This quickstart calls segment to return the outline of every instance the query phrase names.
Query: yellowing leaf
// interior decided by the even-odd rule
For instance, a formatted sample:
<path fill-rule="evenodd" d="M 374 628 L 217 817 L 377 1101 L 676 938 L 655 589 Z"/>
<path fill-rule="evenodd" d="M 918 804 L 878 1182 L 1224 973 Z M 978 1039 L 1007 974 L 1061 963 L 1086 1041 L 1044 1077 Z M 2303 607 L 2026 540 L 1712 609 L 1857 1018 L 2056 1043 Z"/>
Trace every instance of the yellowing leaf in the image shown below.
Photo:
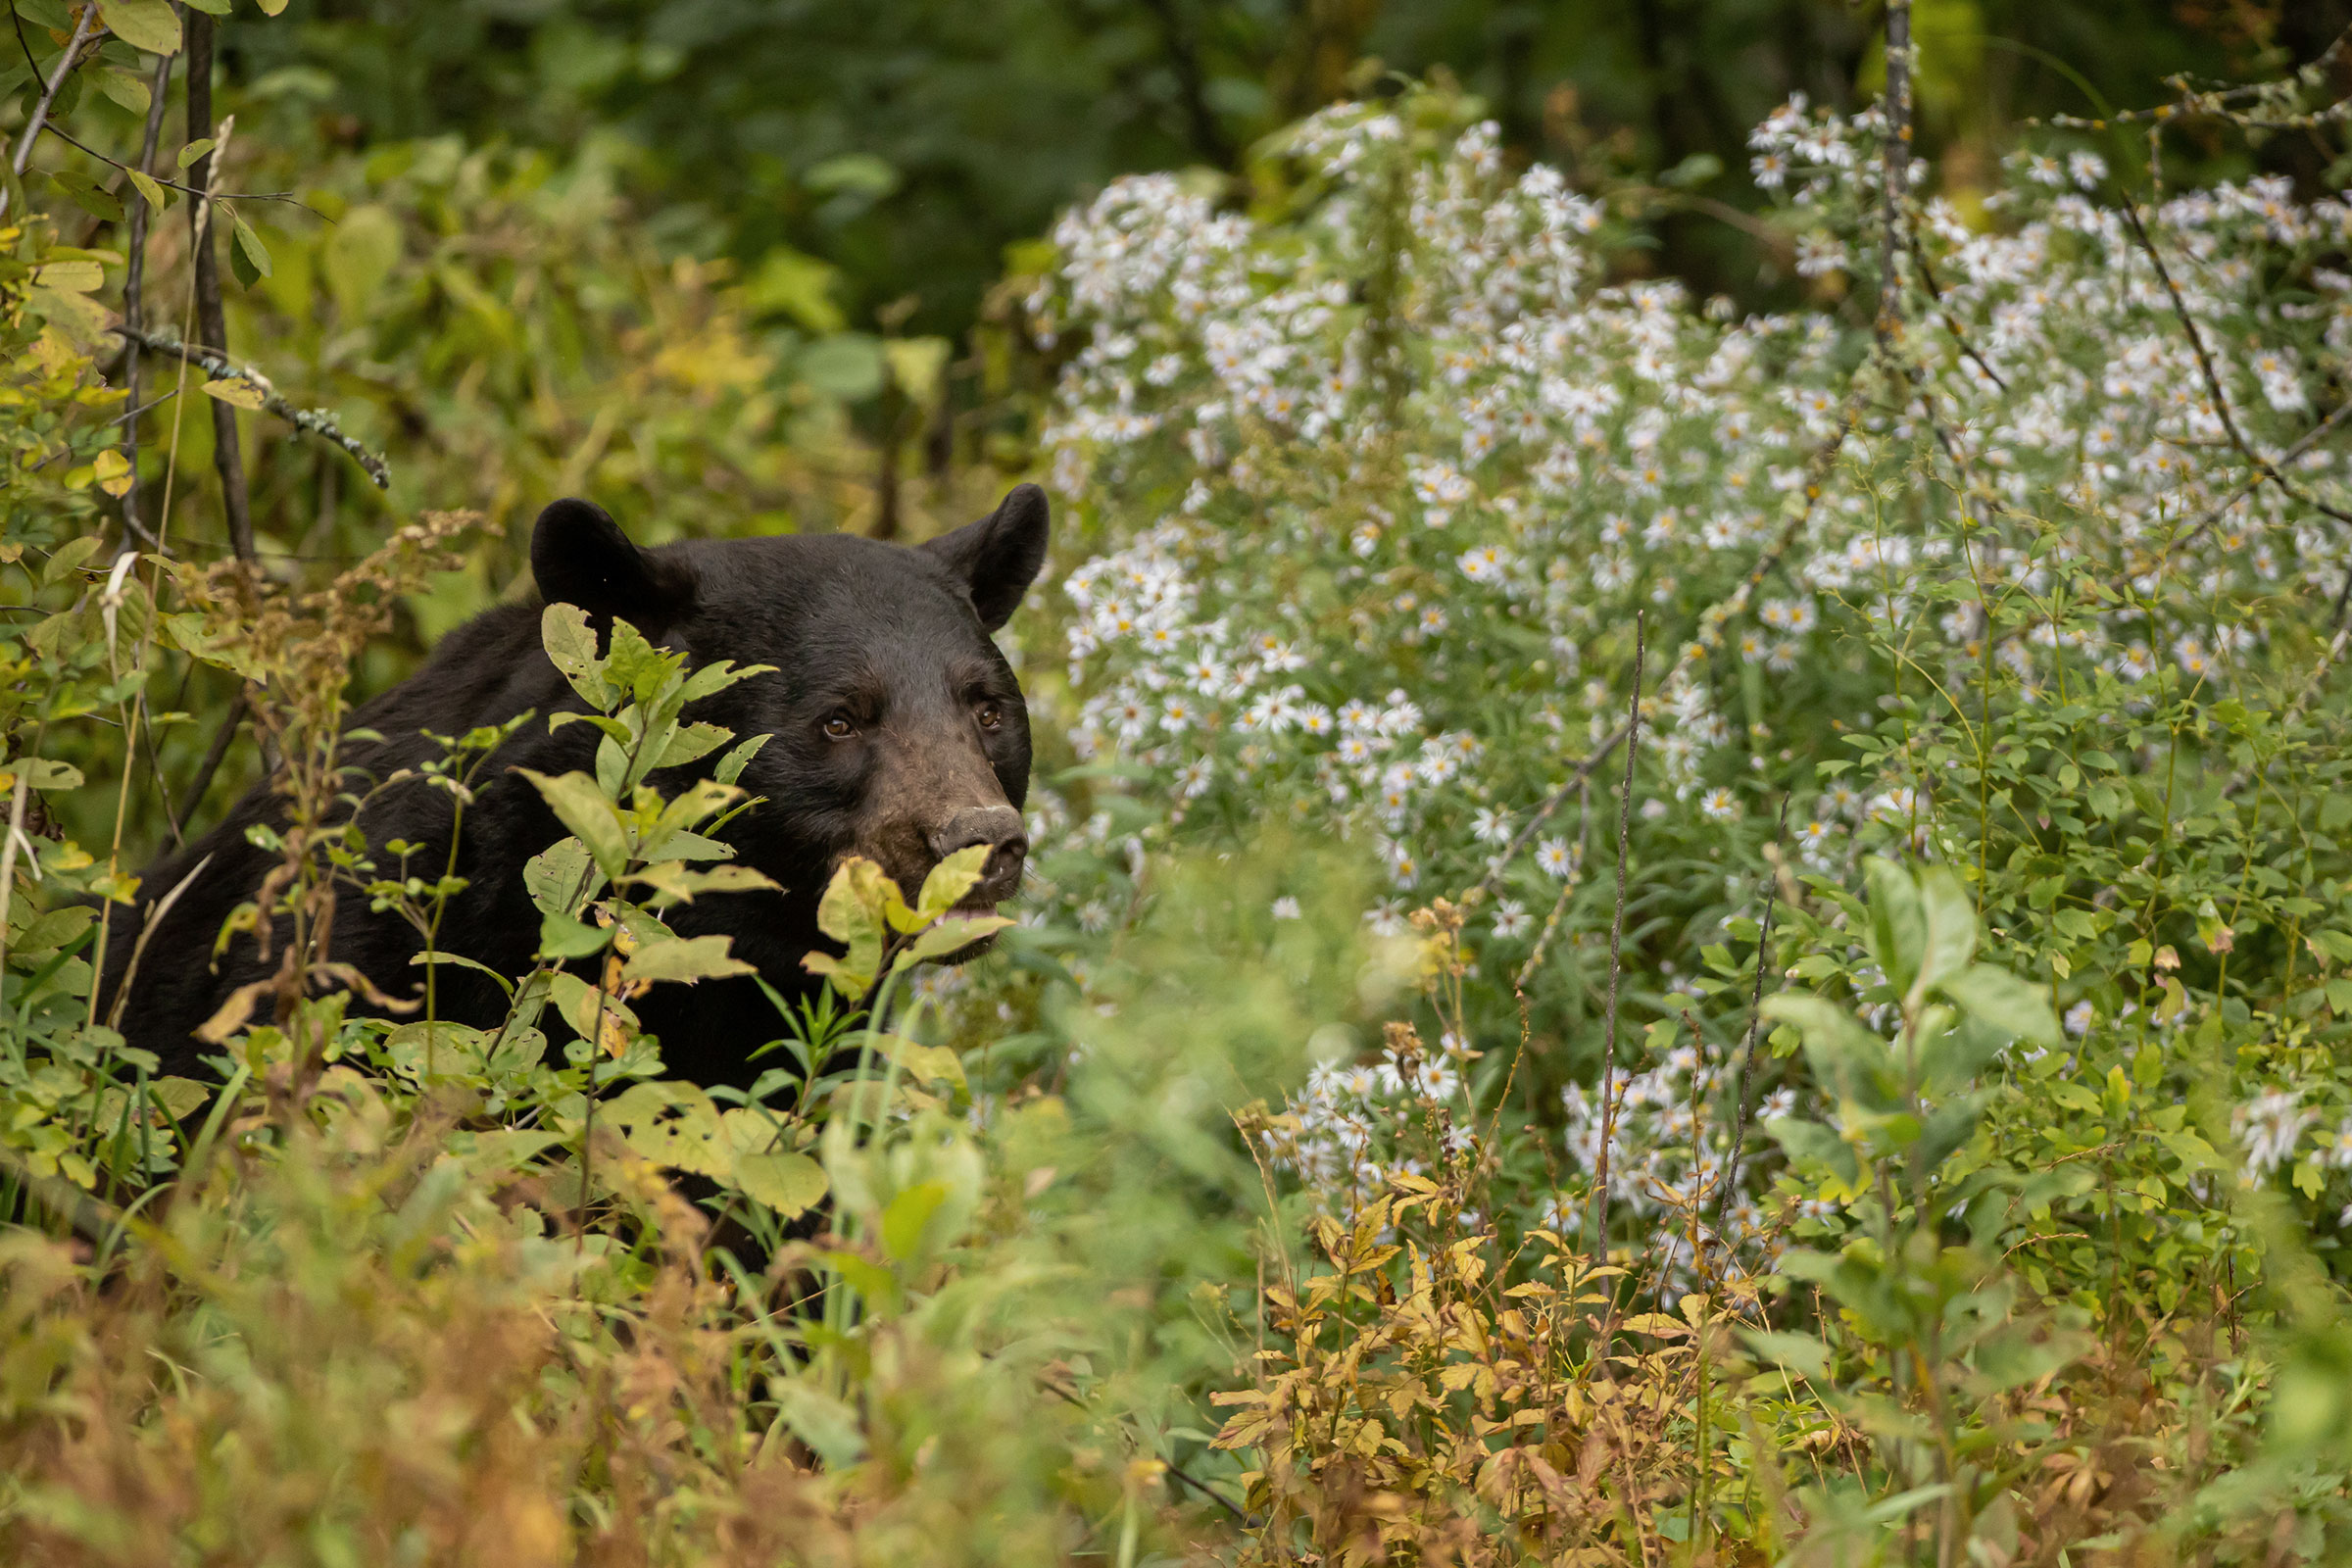
<path fill-rule="evenodd" d="M 702 979 L 756 973 L 754 966 L 729 955 L 729 937 L 714 935 L 657 942 L 643 948 L 629 957 L 621 976 L 624 983 L 670 981 L 692 984 Z"/>
<path fill-rule="evenodd" d="M 236 408 L 252 412 L 259 411 L 264 407 L 265 395 L 259 387 L 240 378 L 218 378 L 204 382 L 201 389 L 206 395 Z"/>

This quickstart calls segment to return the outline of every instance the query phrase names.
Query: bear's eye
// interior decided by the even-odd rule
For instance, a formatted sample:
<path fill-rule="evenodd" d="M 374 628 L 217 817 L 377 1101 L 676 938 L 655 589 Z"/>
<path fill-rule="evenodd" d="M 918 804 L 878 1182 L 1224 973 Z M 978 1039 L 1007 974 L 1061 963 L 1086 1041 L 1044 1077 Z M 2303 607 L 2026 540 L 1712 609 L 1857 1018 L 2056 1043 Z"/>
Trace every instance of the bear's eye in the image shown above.
<path fill-rule="evenodd" d="M 977 721 L 984 730 L 993 731 L 1001 729 L 1004 718 L 1003 710 L 997 703 L 989 702 L 981 705 L 977 710 Z"/>
<path fill-rule="evenodd" d="M 856 734 L 856 726 L 846 713 L 836 711 L 824 720 L 822 726 L 823 733 L 830 739 L 841 740 L 850 738 Z"/>

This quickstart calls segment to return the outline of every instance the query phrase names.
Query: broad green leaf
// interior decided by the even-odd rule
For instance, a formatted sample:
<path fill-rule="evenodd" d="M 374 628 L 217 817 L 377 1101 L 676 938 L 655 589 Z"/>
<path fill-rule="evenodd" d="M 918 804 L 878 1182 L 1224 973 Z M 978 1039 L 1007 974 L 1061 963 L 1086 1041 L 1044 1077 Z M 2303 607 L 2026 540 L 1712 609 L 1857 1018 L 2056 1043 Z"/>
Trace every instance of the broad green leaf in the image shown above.
<path fill-rule="evenodd" d="M 588 624 L 585 612 L 575 606 L 556 602 L 547 606 L 542 616 L 542 640 L 546 655 L 583 700 L 599 710 L 613 708 L 616 699 L 597 657 L 597 639 Z"/>
<path fill-rule="evenodd" d="M 1813 1159 L 1827 1167 L 1841 1190 L 1833 1196 L 1845 1196 L 1857 1191 L 1863 1177 L 1854 1149 L 1831 1127 L 1796 1116 L 1781 1116 L 1763 1122 L 1764 1131 L 1786 1150 L 1792 1160 Z"/>
<path fill-rule="evenodd" d="M 735 1187 L 784 1219 L 795 1218 L 819 1202 L 828 1191 L 828 1181 L 821 1165 L 808 1154 L 786 1151 L 757 1151 L 737 1152 L 730 1172 Z"/>
<path fill-rule="evenodd" d="M 572 973 L 559 971 L 549 981 L 550 1001 L 582 1040 L 596 1040 L 603 1054 L 618 1057 L 641 1028 L 632 1010 L 617 999 L 611 997 Z"/>
<path fill-rule="evenodd" d="M 153 212 L 160 214 L 166 207 L 169 197 L 165 187 L 151 176 L 137 170 L 126 171 L 129 179 Z"/>
<path fill-rule="evenodd" d="M 340 315 L 352 325 L 366 320 L 377 294 L 396 269 L 404 245 L 398 220 L 382 205 L 365 204 L 351 208 L 337 221 L 320 248 L 320 265 Z"/>
<path fill-rule="evenodd" d="M 1919 974 L 1927 938 L 1926 918 L 1918 887 L 1898 863 L 1881 857 L 1873 857 L 1864 863 L 1869 889 L 1869 942 L 1874 958 L 1898 998 L 1909 993 Z"/>
<path fill-rule="evenodd" d="M 1949 866 L 1931 864 L 1922 871 L 1919 880 L 1925 926 L 1925 941 L 1920 972 L 1911 992 L 1936 985 L 1947 976 L 1965 968 L 1973 956 L 1978 939 L 1978 923 L 1974 906 L 1964 883 Z"/>
<path fill-rule="evenodd" d="M 829 974 L 845 992 L 861 996 L 879 969 L 891 912 L 905 909 L 897 889 L 877 863 L 860 857 L 849 857 L 836 870 L 821 898 L 817 915 L 819 929 L 848 950 L 839 963 L 818 954 L 805 960 L 813 972 Z M 865 983 L 852 988 L 848 982 L 863 975 Z M 826 966 L 818 968 L 817 959 L 824 958 Z"/>
<path fill-rule="evenodd" d="M 950 916 L 922 931 L 905 953 L 905 960 L 914 962 L 943 957 L 1015 923 L 1009 917 L 992 915 L 976 916 Z"/>
<path fill-rule="evenodd" d="M 834 1396 L 800 1378 L 779 1376 L 768 1379 L 767 1390 L 786 1425 L 814 1452 L 827 1470 L 837 1474 L 847 1472 L 864 1456 L 866 1446 L 858 1412 Z"/>
<path fill-rule="evenodd" d="M 101 93 L 111 101 L 134 115 L 145 116 L 151 104 L 152 94 L 147 79 L 138 74 L 117 67 L 105 67 L 97 74 L 96 83 Z M 135 171 L 126 171 L 135 181 L 144 181 L 142 191 L 154 181 Z M 161 201 L 154 203 L 160 209 Z"/>
<path fill-rule="evenodd" d="M 1743 1331 L 1740 1337 L 1751 1348 L 1759 1362 L 1788 1367 L 1809 1377 L 1827 1383 L 1831 1372 L 1828 1349 L 1819 1338 L 1802 1334 L 1754 1331 Z"/>
<path fill-rule="evenodd" d="M 184 145 L 176 159 L 177 168 L 184 172 L 211 151 L 216 144 L 215 138 L 209 136 L 196 139 Z"/>
<path fill-rule="evenodd" d="M 181 49 L 182 32 L 178 17 L 167 0 L 98 0 L 99 13 L 109 29 L 134 47 L 153 54 L 171 55 Z"/>
<path fill-rule="evenodd" d="M 610 929 L 575 919 L 560 911 L 543 912 L 539 949 L 540 957 L 557 960 L 578 959 L 603 952 L 612 939 Z"/>
<path fill-rule="evenodd" d="M 894 1259 L 902 1262 L 913 1258 L 921 1249 L 925 1230 L 950 1194 L 946 1183 L 936 1180 L 917 1183 L 898 1193 L 883 1209 L 881 1235 L 885 1250 Z"/>
<path fill-rule="evenodd" d="M 754 966 L 729 955 L 730 937 L 717 935 L 678 938 L 642 947 L 628 958 L 621 975 L 625 982 L 648 981 L 693 983 L 703 979 L 755 973 Z"/>
<path fill-rule="evenodd" d="M 685 680 L 680 693 L 682 704 L 698 701 L 755 675 L 775 672 L 775 666 L 760 664 L 737 666 L 724 660 L 704 664 L 696 668 Z"/>
<path fill-rule="evenodd" d="M 1806 1053 L 1818 1080 L 1838 1095 L 1859 1099 L 1878 1111 L 1893 1109 L 1901 1094 L 1888 1046 L 1840 1007 L 1815 995 L 1784 993 L 1765 999 L 1762 1009 L 1766 1016 L 1794 1023 L 1803 1035 Z"/>
<path fill-rule="evenodd" d="M 680 728 L 672 737 L 655 766 L 661 768 L 683 766 L 700 760 L 732 738 L 732 732 L 720 726 L 702 722 L 696 722 Z"/>
<path fill-rule="evenodd" d="M 560 819 L 587 849 L 605 878 L 616 878 L 624 871 L 630 856 L 627 832 L 612 804 L 589 776 L 575 771 L 556 777 L 519 766 L 515 770 L 530 781 Z"/>
<path fill-rule="evenodd" d="M 745 768 L 752 759 L 772 737 L 764 733 L 750 738 L 729 751 L 713 768 L 713 777 L 719 783 L 731 785 L 736 784 Z"/>
<path fill-rule="evenodd" d="M 748 866 L 721 864 L 707 870 L 694 870 L 681 860 L 656 860 L 625 878 L 629 884 L 650 888 L 659 900 L 689 903 L 702 894 L 782 890 L 773 880 Z"/>
<path fill-rule="evenodd" d="M 1972 1017 L 2018 1038 L 2048 1046 L 2060 1043 L 2061 1026 L 2043 989 L 2030 985 L 2002 969 L 1990 965 L 1974 964 L 1940 982 L 1940 989 Z"/>
<path fill-rule="evenodd" d="M 598 1113 L 619 1127 L 629 1148 L 656 1165 L 718 1179 L 728 1176 L 736 1161 L 717 1108 L 701 1087 L 678 1081 L 644 1081 L 633 1085 Z"/>
<path fill-rule="evenodd" d="M 594 898 L 606 882 L 602 872 L 596 869 L 584 845 L 576 838 L 564 838 L 526 862 L 524 877 L 525 890 L 543 913 L 570 913 L 578 901 Z"/>

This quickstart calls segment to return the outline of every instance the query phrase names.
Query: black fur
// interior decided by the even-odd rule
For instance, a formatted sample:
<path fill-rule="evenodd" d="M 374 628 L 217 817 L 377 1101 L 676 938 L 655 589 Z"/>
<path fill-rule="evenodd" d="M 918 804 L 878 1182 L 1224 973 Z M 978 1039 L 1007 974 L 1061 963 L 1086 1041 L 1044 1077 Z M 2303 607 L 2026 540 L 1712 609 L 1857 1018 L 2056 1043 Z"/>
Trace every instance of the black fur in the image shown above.
<path fill-rule="evenodd" d="M 991 903 L 1017 885 L 1027 842 L 1017 829 L 1032 759 L 1019 684 L 987 633 L 1003 623 L 1042 564 L 1048 516 L 1041 491 L 1017 487 L 991 516 L 913 551 L 847 535 L 691 542 L 640 552 L 598 508 L 565 500 L 543 513 L 531 555 L 541 589 L 606 622 L 617 615 L 694 660 L 777 665 L 698 705 L 689 716 L 771 737 L 738 781 L 764 802 L 724 830 L 739 858 L 780 882 L 785 892 L 708 895 L 666 916 L 680 935 L 727 934 L 734 952 L 788 997 L 811 990 L 801 958 L 819 943 L 814 910 L 833 864 L 850 852 L 878 859 L 911 894 L 943 851 L 980 836 L 999 846 L 976 903 Z M 419 731 L 456 734 L 531 710 L 539 714 L 490 760 L 460 835 L 458 871 L 470 882 L 444 919 L 439 945 L 513 977 L 530 968 L 540 921 L 520 877 L 526 860 L 564 835 L 516 764 L 551 773 L 592 769 L 596 733 L 583 723 L 548 733 L 546 715 L 584 707 L 541 650 L 539 606 L 496 608 L 450 634 L 416 675 L 356 711 L 351 722 L 385 737 L 345 747 L 346 762 L 378 779 L 437 755 Z M 235 987 L 267 973 L 249 937 L 236 939 L 217 966 L 207 959 L 223 918 L 254 893 L 275 858 L 246 842 L 246 826 L 273 817 L 279 804 L 266 784 L 249 793 L 211 833 L 146 870 L 137 908 L 119 917 L 106 963 L 110 986 L 122 973 L 148 909 L 205 858 L 213 858 L 149 938 L 122 1022 L 128 1043 L 157 1053 L 167 1071 L 188 1073 L 205 1049 L 191 1036 Z M 634 1005 L 673 1073 L 707 1083 L 748 1083 L 750 1053 L 781 1032 L 773 1006 L 749 978 L 658 987 Z M 418 938 L 398 915 L 370 913 L 365 895 L 347 888 L 336 905 L 330 953 L 397 998 L 419 994 Z M 426 847 L 410 864 L 431 876 L 447 858 L 451 816 L 446 795 L 409 782 L 389 790 L 362 818 L 371 846 L 402 838 Z M 505 998 L 485 976 L 444 965 L 438 985 L 441 1017 L 487 1027 L 504 1015 Z M 826 732 L 836 714 L 856 732 L 844 739 Z M 673 791 L 689 774 L 656 778 Z"/>

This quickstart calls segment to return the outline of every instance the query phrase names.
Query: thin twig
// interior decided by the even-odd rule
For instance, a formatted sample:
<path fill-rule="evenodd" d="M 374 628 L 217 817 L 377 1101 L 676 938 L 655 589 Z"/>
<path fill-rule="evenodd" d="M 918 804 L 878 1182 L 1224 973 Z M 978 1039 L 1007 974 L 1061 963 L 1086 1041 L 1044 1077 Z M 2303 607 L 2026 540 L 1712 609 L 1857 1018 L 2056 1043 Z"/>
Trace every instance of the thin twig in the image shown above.
<path fill-rule="evenodd" d="M 189 166 L 190 183 L 206 193 L 190 204 L 191 240 L 194 248 L 194 301 L 199 340 L 224 356 L 227 343 L 212 214 L 220 185 L 233 119 L 217 127 L 213 146 Z M 249 569 L 258 572 L 247 484 L 242 466 L 235 408 L 212 398 L 216 467 L 221 484 L 226 526 L 233 551 Z M 191 130 L 212 124 L 211 74 L 213 65 L 214 18 L 191 8 L 185 14 L 187 125 Z"/>
<path fill-rule="evenodd" d="M 11 171 L 16 180 L 22 181 L 27 168 L 33 147 L 62 86 L 78 63 L 84 44 L 91 41 L 93 28 L 99 22 L 97 5 L 84 5 L 72 37 L 62 52 L 33 108 L 23 136 L 12 158 Z M 11 196 L 10 190 L 0 188 L 0 218 L 6 217 Z"/>
<path fill-rule="evenodd" d="M 186 344 L 167 335 L 117 326 L 112 331 L 152 351 L 185 361 L 217 378 L 239 380 L 261 392 L 264 409 L 305 431 L 338 446 L 354 459 L 380 490 L 389 487 L 389 471 L 386 460 L 341 430 L 331 414 L 323 410 L 303 410 L 292 405 L 261 370 L 236 364 L 210 348 Z"/>
<path fill-rule="evenodd" d="M 194 778 L 182 799 L 178 816 L 182 822 L 191 821 L 235 736 L 246 710 L 246 695 L 241 688 L 216 733 Z"/>
<path fill-rule="evenodd" d="M 1809 455 L 1804 469 L 1801 493 L 1777 537 L 1759 556 L 1736 589 L 1701 614 L 1696 637 L 1687 644 L 1660 687 L 1664 689 L 1707 652 L 1722 645 L 1725 627 L 1743 612 L 1756 588 L 1771 574 L 1809 521 L 1825 488 L 1830 469 L 1862 416 L 1861 392 L 1849 392 L 1835 430 Z M 1630 730 L 1622 724 L 1572 769 L 1494 860 L 1476 888 L 1481 896 L 1493 893 L 1509 866 L 1565 802 L 1627 738 Z"/>
<path fill-rule="evenodd" d="M 1902 325 L 1898 258 L 1902 251 L 1903 215 L 1906 206 L 1910 136 L 1911 0 L 1887 0 L 1885 21 L 1885 50 L 1886 85 L 1882 111 L 1888 123 L 1881 154 L 1884 202 L 1879 297 L 1874 327 L 1883 347 L 1890 344 Z"/>
<path fill-rule="evenodd" d="M 300 207 L 317 215 L 318 210 L 301 201 L 291 192 L 224 192 L 210 196 L 211 200 L 229 203 L 247 201 L 277 203 Z M 76 139 L 53 122 L 43 126 L 44 130 L 92 158 L 115 168 L 127 171 L 131 167 Z M 194 198 L 205 198 L 207 193 L 199 188 L 149 173 L 149 177 L 162 188 L 180 192 Z M 165 60 L 177 58 L 170 55 Z M 141 172 L 149 172 L 142 166 Z"/>
<path fill-rule="evenodd" d="M 1637 612 L 1634 673 L 1626 722 L 1626 765 L 1622 789 L 1614 906 L 1610 937 L 1610 963 L 1605 1006 L 1601 1134 L 1593 1206 L 1594 1252 L 1605 1260 L 1609 1171 L 1614 1116 L 1613 1089 L 1615 1077 L 1622 939 L 1630 835 L 1630 813 L 1639 745 L 1645 641 L 1644 614 Z"/>
<path fill-rule="evenodd" d="M 2200 328 L 2187 309 L 2185 301 L 2139 216 L 2134 203 L 2127 200 L 2117 209 L 2154 269 L 2188 340 L 2224 429 L 2230 442 L 2260 479 L 2269 479 L 2290 498 L 2340 522 L 2352 525 L 2352 515 L 2323 503 L 2286 478 L 2273 462 L 2257 453 L 2241 432 Z"/>
<path fill-rule="evenodd" d="M 1716 1200 L 1714 1229 L 1720 1239 L 1724 1234 L 1723 1220 L 1737 1183 L 1745 1128 L 1748 1120 L 1747 1092 L 1761 1021 L 1761 1005 L 1778 892 L 1778 867 L 1764 878 L 1766 896 L 1759 927 L 1755 981 L 1751 997 L 1750 1023 L 1740 1056 L 1733 1102 L 1732 1143 Z M 1785 793 L 1775 839 L 1775 847 L 1786 842 L 1786 824 L 1792 792 Z"/>
<path fill-rule="evenodd" d="M 126 338 L 124 380 L 125 392 L 122 452 L 127 463 L 128 484 L 120 501 L 126 530 L 120 548 L 130 549 L 129 535 L 136 533 L 158 548 L 161 544 L 137 517 L 139 438 L 138 417 L 141 412 L 140 343 L 136 335 L 144 328 L 144 275 L 150 215 L 147 203 L 142 198 L 128 215 L 123 311 Z M 151 173 L 168 106 L 170 76 L 175 55 L 159 56 L 151 87 L 151 99 L 141 146 L 139 169 L 142 173 Z"/>

